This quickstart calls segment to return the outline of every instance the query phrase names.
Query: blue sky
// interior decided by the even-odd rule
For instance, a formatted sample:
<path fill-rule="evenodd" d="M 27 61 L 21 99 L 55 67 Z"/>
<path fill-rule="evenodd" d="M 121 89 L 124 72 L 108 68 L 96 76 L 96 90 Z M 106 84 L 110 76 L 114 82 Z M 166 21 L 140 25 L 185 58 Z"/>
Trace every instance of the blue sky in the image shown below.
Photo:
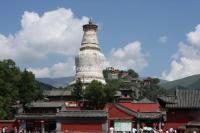
<path fill-rule="evenodd" d="M 196 0 L 184 1 L 173 0 L 169 1 L 165 0 L 162 1 L 158 0 L 145 1 L 147 0 L 129 0 L 125 1 L 121 0 L 117 1 L 111 0 L 110 1 L 104 0 L 99 1 L 87 0 L 83 1 L 51 0 L 33 1 L 35 0 L 19 0 L 17 1 L 8 0 L 0 2 L 0 15 L 1 19 L 0 24 L 0 34 L 9 39 L 9 35 L 16 39 L 15 35 L 22 29 L 21 22 L 25 11 L 37 13 L 41 17 L 47 12 L 55 11 L 63 8 L 67 10 L 70 9 L 74 16 L 76 18 L 80 19 L 80 23 L 85 21 L 82 16 L 91 17 L 100 27 L 98 34 L 98 38 L 100 42 L 102 50 L 105 56 L 113 62 L 118 57 L 110 57 L 113 49 L 116 54 L 121 49 L 132 43 L 134 45 L 136 41 L 140 43 L 138 51 L 140 55 L 139 60 L 134 57 L 127 57 L 136 61 L 137 65 L 127 65 L 139 71 L 140 75 L 145 76 L 154 76 L 161 77 L 168 80 L 172 80 L 184 77 L 186 76 L 200 73 L 200 71 L 196 68 L 192 68 L 189 66 L 196 66 L 200 65 L 198 61 L 199 57 L 199 45 L 198 38 L 199 28 L 194 29 L 200 22 L 200 1 Z M 73 54 L 67 55 L 60 54 L 62 51 L 57 52 L 47 51 L 45 57 L 36 59 L 32 62 L 31 58 L 27 61 L 16 59 L 17 64 L 22 68 L 29 68 L 36 71 L 46 68 L 46 70 L 56 64 L 62 65 L 62 62 L 65 62 L 65 66 L 67 66 L 66 71 L 70 71 L 63 75 L 61 74 L 45 74 L 42 76 L 59 76 L 72 75 L 70 68 L 68 66 L 73 60 Z M 16 58 L 5 53 L 1 58 Z M 3 41 L 0 41 L 0 48 L 4 49 Z M 139 69 L 141 57 L 144 60 Z M 190 36 L 186 35 L 191 32 L 195 32 Z M 183 52 L 185 47 L 190 50 Z M 192 54 L 196 52 L 196 56 Z M 54 69 L 59 68 L 58 65 Z M 73 47 L 72 44 L 69 49 Z M 146 65 L 143 64 L 145 60 Z M 81 35 L 77 35 L 78 38 Z M 134 54 L 128 56 L 134 56 Z M 184 73 L 183 71 L 188 71 Z"/>

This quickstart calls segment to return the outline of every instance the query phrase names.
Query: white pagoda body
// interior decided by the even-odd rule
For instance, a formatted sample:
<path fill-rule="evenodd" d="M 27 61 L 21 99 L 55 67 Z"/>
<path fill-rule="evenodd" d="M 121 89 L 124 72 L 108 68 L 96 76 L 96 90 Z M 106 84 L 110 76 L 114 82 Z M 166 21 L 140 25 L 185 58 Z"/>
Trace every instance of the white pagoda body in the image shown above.
<path fill-rule="evenodd" d="M 100 50 L 99 43 L 97 38 L 97 34 L 96 34 L 98 26 L 92 23 L 90 19 L 89 24 L 83 25 L 83 32 L 84 30 L 83 38 L 81 44 L 80 50 L 78 54 L 75 58 L 76 72 L 75 79 L 74 83 L 77 79 L 81 79 L 82 83 L 84 84 L 88 84 L 92 82 L 94 80 L 100 81 L 101 83 L 105 84 L 105 80 L 103 76 L 103 69 L 104 57 Z"/>

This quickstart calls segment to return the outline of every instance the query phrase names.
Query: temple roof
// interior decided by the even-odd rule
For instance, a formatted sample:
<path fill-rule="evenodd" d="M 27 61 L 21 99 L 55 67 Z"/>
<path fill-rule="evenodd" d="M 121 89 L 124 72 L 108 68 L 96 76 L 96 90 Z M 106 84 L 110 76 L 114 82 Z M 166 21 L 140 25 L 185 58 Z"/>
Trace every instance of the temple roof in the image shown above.
<path fill-rule="evenodd" d="M 158 119 L 162 117 L 162 112 L 158 111 L 154 111 L 144 112 L 140 111 L 142 112 L 138 112 L 134 110 L 132 110 L 132 109 L 127 107 L 120 104 L 115 104 L 116 107 L 125 112 L 139 119 Z"/>
<path fill-rule="evenodd" d="M 15 118 L 20 119 L 36 119 L 34 120 L 41 119 L 45 120 L 49 119 L 66 118 L 66 117 L 69 118 L 107 118 L 108 114 L 106 111 L 100 110 L 66 110 L 68 111 L 63 111 L 56 113 L 25 113 L 17 114 L 15 117 Z"/>
<path fill-rule="evenodd" d="M 122 102 L 119 104 L 133 111 L 138 112 L 159 112 L 160 110 L 160 108 L 159 103 L 151 103 L 153 102 L 149 103 L 140 103 L 126 102 Z"/>
<path fill-rule="evenodd" d="M 108 115 L 109 114 L 105 111 L 101 110 L 66 110 L 68 111 L 63 111 L 56 114 L 57 117 L 107 117 Z"/>
<path fill-rule="evenodd" d="M 28 104 L 26 104 L 26 107 L 33 108 L 56 108 L 61 107 L 66 103 L 62 102 L 50 102 L 38 101 L 36 102 L 32 102 Z"/>
<path fill-rule="evenodd" d="M 23 113 L 15 115 L 15 118 L 18 119 L 24 119 L 28 120 L 29 119 L 34 120 L 43 119 L 41 120 L 51 119 L 55 119 L 56 118 L 56 114 L 54 113 L 42 113 L 44 114 L 40 113 Z"/>
<path fill-rule="evenodd" d="M 190 109 L 200 109 L 200 90 L 176 90 L 176 94 L 173 96 L 159 97 L 158 100 L 160 103 L 164 103 L 166 108 L 170 108 L 185 109 L 185 108 Z"/>

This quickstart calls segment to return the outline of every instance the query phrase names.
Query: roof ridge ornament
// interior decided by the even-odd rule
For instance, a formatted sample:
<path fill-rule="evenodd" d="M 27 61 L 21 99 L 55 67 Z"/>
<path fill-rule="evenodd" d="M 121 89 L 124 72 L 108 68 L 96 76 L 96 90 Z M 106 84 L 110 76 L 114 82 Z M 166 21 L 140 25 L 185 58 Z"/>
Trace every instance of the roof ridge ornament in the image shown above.
<path fill-rule="evenodd" d="M 90 24 L 93 24 L 92 19 L 90 16 L 89 21 L 88 23 Z"/>

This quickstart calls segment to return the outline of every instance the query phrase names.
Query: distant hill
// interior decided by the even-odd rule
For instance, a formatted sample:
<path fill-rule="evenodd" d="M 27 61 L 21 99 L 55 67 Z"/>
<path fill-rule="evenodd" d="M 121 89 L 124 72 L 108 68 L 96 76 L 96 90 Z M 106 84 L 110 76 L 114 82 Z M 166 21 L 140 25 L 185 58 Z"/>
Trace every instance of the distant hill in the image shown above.
<path fill-rule="evenodd" d="M 159 84 L 163 84 L 169 82 L 169 81 L 161 79 L 158 80 L 160 80 Z"/>
<path fill-rule="evenodd" d="M 200 89 L 200 74 L 196 75 L 195 75 L 180 79 L 172 81 L 167 82 L 165 83 L 161 83 L 160 85 L 165 88 L 168 89 L 174 89 L 178 88 L 185 89 Z"/>
<path fill-rule="evenodd" d="M 39 86 L 44 90 L 47 90 L 56 89 L 56 88 L 48 84 L 43 83 L 39 81 L 36 82 L 40 85 Z"/>
<path fill-rule="evenodd" d="M 73 77 L 61 77 L 57 78 L 36 78 L 36 80 L 45 84 L 47 84 L 57 88 L 62 87 L 66 87 L 73 79 Z"/>

